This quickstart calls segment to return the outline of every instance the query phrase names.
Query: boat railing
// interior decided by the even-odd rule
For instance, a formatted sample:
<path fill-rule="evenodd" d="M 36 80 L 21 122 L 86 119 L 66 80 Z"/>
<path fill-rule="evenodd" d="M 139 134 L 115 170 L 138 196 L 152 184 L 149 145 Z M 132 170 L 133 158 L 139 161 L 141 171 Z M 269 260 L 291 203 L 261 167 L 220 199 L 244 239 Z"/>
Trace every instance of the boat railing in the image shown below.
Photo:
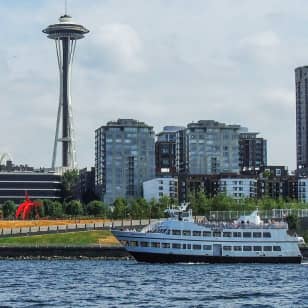
<path fill-rule="evenodd" d="M 282 222 L 272 223 L 263 223 L 256 225 L 258 224 L 246 223 L 229 223 L 219 222 L 215 223 L 201 222 L 196 222 L 198 225 L 209 228 L 214 229 L 288 229 L 288 227 L 287 223 Z"/>

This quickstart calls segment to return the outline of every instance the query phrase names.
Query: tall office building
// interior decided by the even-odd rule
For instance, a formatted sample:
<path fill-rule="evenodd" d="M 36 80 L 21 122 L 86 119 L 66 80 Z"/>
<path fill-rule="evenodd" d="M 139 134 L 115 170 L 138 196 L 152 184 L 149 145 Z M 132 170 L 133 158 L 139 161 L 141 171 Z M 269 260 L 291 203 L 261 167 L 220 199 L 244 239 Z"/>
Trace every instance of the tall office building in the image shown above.
<path fill-rule="evenodd" d="M 185 127 L 175 126 L 165 126 L 162 132 L 157 135 L 157 140 L 155 144 L 155 150 L 156 172 L 157 175 L 176 175 L 176 135 L 178 131 L 185 129 Z"/>
<path fill-rule="evenodd" d="M 241 171 L 250 170 L 260 169 L 262 167 L 267 165 L 267 141 L 263 138 L 257 137 L 258 133 L 250 132 L 246 129 L 248 131 L 239 133 L 239 159 L 240 167 Z"/>
<path fill-rule="evenodd" d="M 240 125 L 229 125 L 211 120 L 201 120 L 196 123 L 192 123 L 188 124 L 182 144 L 182 151 L 187 153 L 183 155 L 186 157 L 186 167 L 184 163 L 183 170 L 186 169 L 189 174 L 208 174 L 231 173 L 239 173 L 239 139 Z"/>
<path fill-rule="evenodd" d="M 308 66 L 295 68 L 296 97 L 296 141 L 297 163 L 297 167 L 298 169 L 302 168 L 306 169 L 308 166 Z"/>
<path fill-rule="evenodd" d="M 152 127 L 138 121 L 131 119 L 120 119 L 114 122 L 108 122 L 106 126 L 102 126 L 95 131 L 95 179 L 97 191 L 105 202 L 110 204 L 118 197 L 131 198 L 142 197 L 142 186 L 143 182 L 155 177 L 155 135 Z"/>

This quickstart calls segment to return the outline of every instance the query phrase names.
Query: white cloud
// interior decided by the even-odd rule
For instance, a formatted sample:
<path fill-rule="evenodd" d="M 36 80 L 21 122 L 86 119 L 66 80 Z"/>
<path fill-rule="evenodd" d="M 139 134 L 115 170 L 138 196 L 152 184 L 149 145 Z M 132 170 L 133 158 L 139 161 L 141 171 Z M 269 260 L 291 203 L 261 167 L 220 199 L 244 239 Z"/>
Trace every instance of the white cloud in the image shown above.
<path fill-rule="evenodd" d="M 115 66 L 123 71 L 136 72 L 141 72 L 145 70 L 146 66 L 142 58 L 142 43 L 137 33 L 133 28 L 133 27 L 127 24 L 108 24 L 98 28 L 100 29 L 96 32 L 97 36 L 95 38 L 96 42 L 102 47 L 101 57 L 109 56 Z"/>
<path fill-rule="evenodd" d="M 257 48 L 268 48 L 279 47 L 280 43 L 280 40 L 277 34 L 270 30 L 262 32 L 253 34 L 240 40 L 240 46 L 249 46 Z"/>

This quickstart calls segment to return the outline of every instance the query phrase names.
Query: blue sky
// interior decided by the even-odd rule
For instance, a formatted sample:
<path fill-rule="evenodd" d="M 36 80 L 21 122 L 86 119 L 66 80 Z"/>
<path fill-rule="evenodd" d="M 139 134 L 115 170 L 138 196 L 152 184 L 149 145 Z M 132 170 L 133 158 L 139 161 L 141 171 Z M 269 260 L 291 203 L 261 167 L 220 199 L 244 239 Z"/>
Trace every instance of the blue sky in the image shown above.
<path fill-rule="evenodd" d="M 192 0 L 132 0 L 128 1 L 102 0 L 81 1 L 69 0 L 69 12 L 75 20 L 90 29 L 89 35 L 78 43 L 73 70 L 72 94 L 77 144 L 77 158 L 80 167 L 94 165 L 94 130 L 108 121 L 124 117 L 135 118 L 154 126 L 156 133 L 165 125 L 182 125 L 202 119 L 211 119 L 232 124 L 239 124 L 255 131 L 268 140 L 268 161 L 272 164 L 287 165 L 292 170 L 295 166 L 295 106 L 294 73 L 295 67 L 308 64 L 308 2 L 304 0 L 285 1 L 281 0 Z M 64 1 L 0 0 L 0 23 L 3 39 L 0 48 L 0 96 L 1 104 L 0 127 L 1 131 L 0 152 L 9 152 L 16 163 L 26 163 L 37 166 L 50 166 L 56 119 L 58 95 L 58 75 L 54 42 L 46 38 L 40 30 L 57 20 L 64 10 Z"/>

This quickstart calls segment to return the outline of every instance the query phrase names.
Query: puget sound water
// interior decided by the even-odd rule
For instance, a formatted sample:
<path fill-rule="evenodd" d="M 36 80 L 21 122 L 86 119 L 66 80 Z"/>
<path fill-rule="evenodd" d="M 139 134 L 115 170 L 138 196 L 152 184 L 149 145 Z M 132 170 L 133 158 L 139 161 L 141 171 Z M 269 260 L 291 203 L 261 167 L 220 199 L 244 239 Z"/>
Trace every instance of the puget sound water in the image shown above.
<path fill-rule="evenodd" d="M 133 261 L 75 260 L 54 260 L 50 261 L 30 260 L 21 261 L 11 260 L 0 261 L 0 307 L 308 307 L 308 264 L 294 265 L 279 265 L 237 264 L 233 265 L 209 264 L 179 264 L 171 265 L 149 264 L 139 264 Z"/>

